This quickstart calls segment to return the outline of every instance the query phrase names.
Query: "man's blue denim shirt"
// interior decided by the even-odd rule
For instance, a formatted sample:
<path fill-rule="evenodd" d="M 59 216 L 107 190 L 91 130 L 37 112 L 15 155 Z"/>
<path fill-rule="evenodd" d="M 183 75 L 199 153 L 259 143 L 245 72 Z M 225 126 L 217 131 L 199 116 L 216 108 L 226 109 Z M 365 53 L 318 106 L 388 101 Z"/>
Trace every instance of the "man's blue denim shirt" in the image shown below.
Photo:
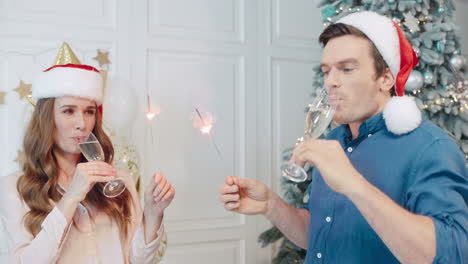
<path fill-rule="evenodd" d="M 348 126 L 344 124 L 330 132 L 326 138 L 339 141 L 354 167 L 372 184 L 382 191 L 398 204 L 410 212 L 431 217 L 435 224 L 437 244 L 435 263 L 468 263 L 468 179 L 464 156 L 454 141 L 443 131 L 428 121 L 423 121 L 419 127 L 410 133 L 398 136 L 393 134 L 387 130 L 383 116 L 379 113 L 360 125 L 358 137 L 353 140 Z M 309 187 L 309 200 L 305 207 L 310 213 L 309 244 L 305 263 L 344 263 L 348 264 L 379 263 L 400 263 L 369 225 L 353 203 L 347 197 L 331 190 L 323 180 L 318 170 L 314 169 L 312 182 Z"/>

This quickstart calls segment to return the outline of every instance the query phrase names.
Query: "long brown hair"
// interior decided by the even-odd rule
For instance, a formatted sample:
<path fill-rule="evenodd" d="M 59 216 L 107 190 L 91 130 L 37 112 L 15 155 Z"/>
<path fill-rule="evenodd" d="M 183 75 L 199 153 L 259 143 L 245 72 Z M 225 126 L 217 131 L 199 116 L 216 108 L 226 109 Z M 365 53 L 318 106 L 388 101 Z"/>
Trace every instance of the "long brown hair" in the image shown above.
<path fill-rule="evenodd" d="M 21 199 L 26 203 L 30 210 L 25 214 L 23 219 L 25 228 L 35 237 L 41 231 L 41 224 L 47 215 L 50 213 L 54 206 L 50 201 L 58 202 L 62 196 L 58 190 L 58 184 L 59 166 L 55 155 L 56 145 L 54 139 L 56 127 L 54 122 L 54 106 L 55 98 L 48 98 L 44 99 L 40 99 L 37 103 L 25 135 L 23 145 L 26 158 L 23 168 L 23 174 L 18 180 L 17 185 L 17 189 Z M 102 184 L 95 184 L 93 188 L 89 191 L 84 200 L 96 207 L 96 209 L 108 215 L 112 220 L 116 222 L 123 235 L 122 238 L 127 240 L 132 211 L 131 207 L 132 200 L 131 195 L 127 189 L 120 196 L 113 198 L 106 198 L 102 193 Z M 100 111 L 96 111 L 96 120 L 93 132 L 96 136 L 101 144 L 105 155 L 105 161 L 111 163 L 113 159 L 114 151 L 112 144 L 109 138 L 102 129 L 102 117 Z M 87 161 L 82 155 L 81 162 Z"/>

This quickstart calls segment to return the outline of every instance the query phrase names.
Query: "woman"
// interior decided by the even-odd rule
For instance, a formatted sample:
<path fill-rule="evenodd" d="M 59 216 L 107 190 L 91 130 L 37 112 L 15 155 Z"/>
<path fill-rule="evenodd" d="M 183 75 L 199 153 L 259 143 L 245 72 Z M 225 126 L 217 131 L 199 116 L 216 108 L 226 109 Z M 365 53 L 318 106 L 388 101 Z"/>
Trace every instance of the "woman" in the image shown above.
<path fill-rule="evenodd" d="M 145 203 L 143 213 L 140 208 L 134 183 L 126 171 L 114 168 L 111 164 L 113 157 L 113 148 L 109 138 L 102 129 L 101 113 L 98 109 L 102 100 L 102 81 L 99 72 L 91 66 L 81 65 L 76 60 L 74 64 L 56 65 L 43 72 L 33 87 L 33 97 L 38 100 L 24 139 L 24 147 L 26 161 L 21 172 L 0 178 L 0 223 L 6 232 L 7 243 L 12 263 L 155 263 L 158 248 L 163 245 L 164 228 L 162 222 L 164 209 L 171 203 L 175 193 L 174 189 L 161 173 L 156 173 L 145 191 Z M 96 161 L 86 162 L 78 146 L 92 131 L 102 145 L 105 155 L 105 161 Z M 107 198 L 102 193 L 103 184 L 116 177 L 124 178 L 127 189 L 116 198 Z M 68 46 L 63 46 L 61 52 L 69 53 L 68 57 L 75 57 Z"/>

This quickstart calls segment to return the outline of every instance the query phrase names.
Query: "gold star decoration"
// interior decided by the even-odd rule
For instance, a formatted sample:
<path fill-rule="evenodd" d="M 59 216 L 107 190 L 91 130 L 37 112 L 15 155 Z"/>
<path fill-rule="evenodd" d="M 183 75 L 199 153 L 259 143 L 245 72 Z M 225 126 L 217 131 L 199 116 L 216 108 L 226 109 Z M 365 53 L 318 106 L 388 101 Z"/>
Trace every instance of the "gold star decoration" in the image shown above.
<path fill-rule="evenodd" d="M 22 167 L 26 160 L 26 157 L 24 151 L 20 150 L 17 151 L 17 156 L 14 161 L 19 163 Z"/>
<path fill-rule="evenodd" d="M 20 80 L 20 83 L 18 87 L 14 89 L 19 95 L 21 100 L 22 99 L 27 98 L 27 97 L 30 93 L 31 92 L 32 84 L 28 84 Z"/>
<path fill-rule="evenodd" d="M 97 60 L 101 68 L 103 66 L 111 63 L 108 57 L 109 56 L 109 52 L 103 51 L 102 52 L 99 48 L 97 51 L 98 52 L 97 56 L 92 59 Z"/>
<path fill-rule="evenodd" d="M 5 92 L 1 92 L 0 90 L 0 105 L 3 104 L 5 104 L 4 98 L 6 94 Z"/>

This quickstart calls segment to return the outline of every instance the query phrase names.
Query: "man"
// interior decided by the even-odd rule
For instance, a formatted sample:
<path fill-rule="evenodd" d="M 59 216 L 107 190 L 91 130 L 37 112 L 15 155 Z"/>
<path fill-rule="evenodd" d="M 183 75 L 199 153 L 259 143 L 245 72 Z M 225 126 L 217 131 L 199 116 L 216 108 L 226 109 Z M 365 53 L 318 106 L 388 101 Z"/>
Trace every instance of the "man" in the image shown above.
<path fill-rule="evenodd" d="M 337 106 L 334 121 L 342 125 L 329 133 L 326 140 L 308 140 L 297 146 L 290 161 L 302 166 L 307 162 L 315 166 L 312 183 L 309 187 L 310 197 L 305 208 L 293 208 L 266 186 L 253 180 L 229 176 L 220 188 L 220 199 L 224 204 L 225 209 L 244 214 L 263 214 L 293 242 L 308 251 L 305 263 L 468 263 L 468 179 L 464 157 L 454 142 L 441 130 L 427 121 L 421 121 L 421 114 L 411 98 L 404 96 L 404 85 L 412 69 L 418 62 L 409 42 L 404 38 L 400 28 L 389 19 L 372 12 L 362 12 L 349 15 L 326 28 L 319 38 L 324 47 L 321 63 L 326 88 Z"/>

